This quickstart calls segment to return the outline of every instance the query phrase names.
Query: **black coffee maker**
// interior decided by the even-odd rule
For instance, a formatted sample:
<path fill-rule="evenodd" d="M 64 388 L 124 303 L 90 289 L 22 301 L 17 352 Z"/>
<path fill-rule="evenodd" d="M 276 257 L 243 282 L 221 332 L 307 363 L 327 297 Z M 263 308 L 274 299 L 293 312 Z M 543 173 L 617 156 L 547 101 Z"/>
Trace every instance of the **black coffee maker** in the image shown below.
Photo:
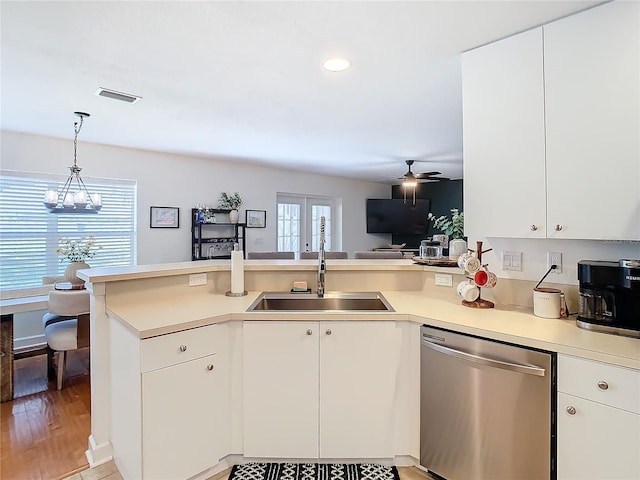
<path fill-rule="evenodd" d="M 603 332 L 640 338 L 640 260 L 630 260 L 624 259 L 617 262 L 605 261 L 584 260 L 578 262 L 579 298 L 579 308 L 577 320 L 577 325 L 582 328 Z"/>

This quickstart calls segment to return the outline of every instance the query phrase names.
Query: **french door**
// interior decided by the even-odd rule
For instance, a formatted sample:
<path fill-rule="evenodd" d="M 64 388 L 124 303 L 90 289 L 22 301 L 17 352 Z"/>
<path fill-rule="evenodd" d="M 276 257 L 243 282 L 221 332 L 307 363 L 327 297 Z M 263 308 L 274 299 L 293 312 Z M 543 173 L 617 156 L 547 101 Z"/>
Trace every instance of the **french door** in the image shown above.
<path fill-rule="evenodd" d="M 320 246 L 320 217 L 325 216 L 325 250 L 330 251 L 339 249 L 335 223 L 336 215 L 336 202 L 334 198 L 320 197 L 313 197 L 277 194 L 277 251 L 294 251 L 297 257 L 301 251 L 318 251 Z"/>

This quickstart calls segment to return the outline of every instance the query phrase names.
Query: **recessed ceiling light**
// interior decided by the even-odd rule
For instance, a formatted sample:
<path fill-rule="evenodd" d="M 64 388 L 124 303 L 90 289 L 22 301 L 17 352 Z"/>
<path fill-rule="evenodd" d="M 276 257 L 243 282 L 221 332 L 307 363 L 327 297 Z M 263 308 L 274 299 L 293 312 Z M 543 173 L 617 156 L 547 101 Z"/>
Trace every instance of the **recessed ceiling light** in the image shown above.
<path fill-rule="evenodd" d="M 338 72 L 343 71 L 349 68 L 351 64 L 348 60 L 341 58 L 333 58 L 325 61 L 323 64 L 324 69 L 334 72 Z"/>
<path fill-rule="evenodd" d="M 95 92 L 95 95 L 100 96 L 133 104 L 139 101 L 142 97 L 136 95 L 119 92 L 101 87 Z"/>

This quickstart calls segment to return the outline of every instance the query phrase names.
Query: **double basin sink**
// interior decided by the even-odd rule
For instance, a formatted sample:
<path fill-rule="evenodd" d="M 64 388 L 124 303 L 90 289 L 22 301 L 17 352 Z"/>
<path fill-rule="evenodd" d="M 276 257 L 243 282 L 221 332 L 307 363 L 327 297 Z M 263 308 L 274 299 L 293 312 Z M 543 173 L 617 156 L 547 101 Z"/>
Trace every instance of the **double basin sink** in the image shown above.
<path fill-rule="evenodd" d="M 315 294 L 309 293 L 263 292 L 246 311 L 254 311 L 383 311 L 394 312 L 394 310 L 385 298 L 380 292 L 326 292 L 323 297 L 319 297 Z"/>

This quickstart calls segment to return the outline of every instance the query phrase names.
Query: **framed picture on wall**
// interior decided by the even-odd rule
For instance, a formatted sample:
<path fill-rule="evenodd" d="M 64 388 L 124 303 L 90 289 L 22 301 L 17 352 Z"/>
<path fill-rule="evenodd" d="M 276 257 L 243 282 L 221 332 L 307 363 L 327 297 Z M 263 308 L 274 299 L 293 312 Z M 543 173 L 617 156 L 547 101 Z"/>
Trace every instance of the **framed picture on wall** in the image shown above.
<path fill-rule="evenodd" d="M 266 228 L 266 211 L 262 210 L 246 210 L 246 228 Z"/>
<path fill-rule="evenodd" d="M 168 207 L 150 206 L 150 228 L 179 228 L 179 207 Z"/>

